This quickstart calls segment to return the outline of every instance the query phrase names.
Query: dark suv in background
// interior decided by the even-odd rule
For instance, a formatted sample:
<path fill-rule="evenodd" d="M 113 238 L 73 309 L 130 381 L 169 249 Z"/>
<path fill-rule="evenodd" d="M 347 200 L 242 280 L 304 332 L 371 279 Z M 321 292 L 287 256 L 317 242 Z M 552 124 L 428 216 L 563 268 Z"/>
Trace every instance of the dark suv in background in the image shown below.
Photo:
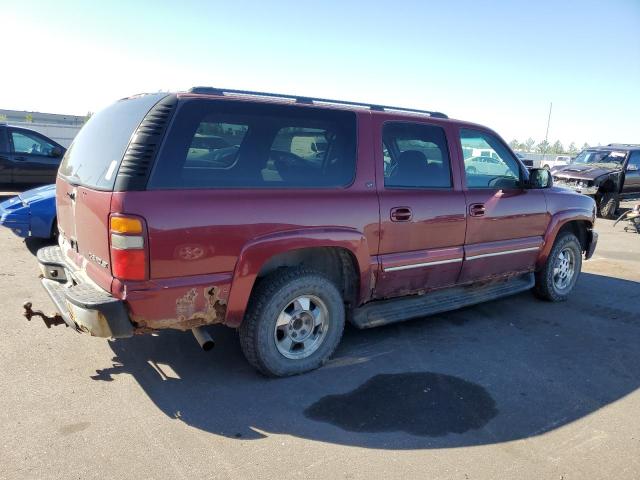
<path fill-rule="evenodd" d="M 15 183 L 28 184 L 55 183 L 56 173 L 66 149 L 53 140 L 39 133 L 32 130 L 4 124 L 0 124 L 0 183 Z"/>
<path fill-rule="evenodd" d="M 620 201 L 620 197 L 628 195 L 640 195 L 640 144 L 610 144 L 602 147 L 593 147 L 582 151 L 570 164 L 552 169 L 554 184 L 594 197 L 597 205 L 599 215 L 605 218 L 616 219 L 616 212 Z"/>
<path fill-rule="evenodd" d="M 191 330 L 204 348 L 212 343 L 204 327 L 216 323 L 238 329 L 242 349 L 248 361 L 264 374 L 282 376 L 304 372 L 322 365 L 338 346 L 346 320 L 362 329 L 458 308 L 532 289 L 545 300 L 565 300 L 578 280 L 582 259 L 591 257 L 596 245 L 594 200 L 551 185 L 550 173 L 544 169 L 527 170 L 499 136 L 484 126 L 451 119 L 441 113 L 311 98 L 194 87 L 189 92 L 146 94 L 124 99 L 93 115 L 74 140 L 59 170 L 56 193 L 60 246 L 38 250 L 44 285 L 61 315 L 45 319 L 48 325 L 61 323 L 95 336 L 116 338 L 168 329 Z M 495 172 L 465 170 L 464 150 L 480 148 L 501 165 Z"/>

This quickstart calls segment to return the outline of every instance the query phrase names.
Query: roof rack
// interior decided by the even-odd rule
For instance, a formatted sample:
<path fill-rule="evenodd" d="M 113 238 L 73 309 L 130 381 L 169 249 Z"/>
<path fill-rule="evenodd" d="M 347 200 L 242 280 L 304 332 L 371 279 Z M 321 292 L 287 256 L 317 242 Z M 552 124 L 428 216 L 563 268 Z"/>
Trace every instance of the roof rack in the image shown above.
<path fill-rule="evenodd" d="M 200 86 L 189 89 L 189 93 L 216 95 L 223 96 L 227 94 L 254 97 L 263 97 L 270 98 L 287 99 L 299 104 L 319 104 L 342 105 L 365 108 L 375 111 L 388 111 L 405 112 L 421 114 L 425 114 L 435 118 L 449 118 L 446 114 L 440 112 L 382 105 L 364 103 L 320 98 L 271 93 L 210 87 L 203 87 Z"/>
<path fill-rule="evenodd" d="M 615 147 L 640 147 L 640 144 L 636 144 L 620 143 L 611 143 L 606 146 Z"/>

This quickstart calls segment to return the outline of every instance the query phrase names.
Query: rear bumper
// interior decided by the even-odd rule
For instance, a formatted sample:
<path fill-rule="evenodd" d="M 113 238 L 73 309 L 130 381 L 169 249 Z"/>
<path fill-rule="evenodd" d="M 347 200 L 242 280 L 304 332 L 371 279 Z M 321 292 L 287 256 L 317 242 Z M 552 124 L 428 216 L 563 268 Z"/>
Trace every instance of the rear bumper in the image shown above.
<path fill-rule="evenodd" d="M 123 338 L 132 336 L 134 331 L 127 309 L 123 301 L 115 298 L 107 292 L 88 282 L 84 281 L 67 266 L 60 247 L 52 246 L 38 250 L 37 255 L 43 274 L 42 283 L 66 324 L 78 331 L 88 333 L 93 336 L 102 337 Z"/>
<path fill-rule="evenodd" d="M 597 244 L 598 238 L 598 234 L 592 230 L 587 231 L 587 248 L 585 252 L 585 258 L 586 260 L 590 259 L 593 255 Z"/>

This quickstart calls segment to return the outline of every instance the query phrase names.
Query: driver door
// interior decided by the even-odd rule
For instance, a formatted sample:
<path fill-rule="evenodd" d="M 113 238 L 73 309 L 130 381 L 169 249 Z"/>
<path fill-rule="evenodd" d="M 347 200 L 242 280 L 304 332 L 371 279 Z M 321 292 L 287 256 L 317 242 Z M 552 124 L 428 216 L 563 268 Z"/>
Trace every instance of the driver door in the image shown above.
<path fill-rule="evenodd" d="M 549 219 L 543 190 L 525 189 L 521 187 L 521 179 L 525 174 L 524 168 L 503 142 L 491 132 L 479 129 L 459 129 L 459 137 L 462 153 L 469 155 L 475 147 L 490 150 L 496 155 L 491 155 L 496 163 L 493 173 L 464 170 L 464 190 L 468 217 L 464 249 L 465 255 L 459 282 L 468 282 L 532 270 L 543 242 L 543 238 Z"/>

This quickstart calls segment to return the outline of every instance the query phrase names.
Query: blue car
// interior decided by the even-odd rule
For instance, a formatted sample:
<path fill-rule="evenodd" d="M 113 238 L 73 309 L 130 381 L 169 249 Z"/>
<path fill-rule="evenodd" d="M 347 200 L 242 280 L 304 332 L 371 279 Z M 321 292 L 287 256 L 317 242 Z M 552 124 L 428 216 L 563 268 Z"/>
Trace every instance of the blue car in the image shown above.
<path fill-rule="evenodd" d="M 55 185 L 48 185 L 26 191 L 10 199 L 0 203 L 0 224 L 12 230 L 18 237 L 54 238 L 57 234 L 55 196 Z"/>

